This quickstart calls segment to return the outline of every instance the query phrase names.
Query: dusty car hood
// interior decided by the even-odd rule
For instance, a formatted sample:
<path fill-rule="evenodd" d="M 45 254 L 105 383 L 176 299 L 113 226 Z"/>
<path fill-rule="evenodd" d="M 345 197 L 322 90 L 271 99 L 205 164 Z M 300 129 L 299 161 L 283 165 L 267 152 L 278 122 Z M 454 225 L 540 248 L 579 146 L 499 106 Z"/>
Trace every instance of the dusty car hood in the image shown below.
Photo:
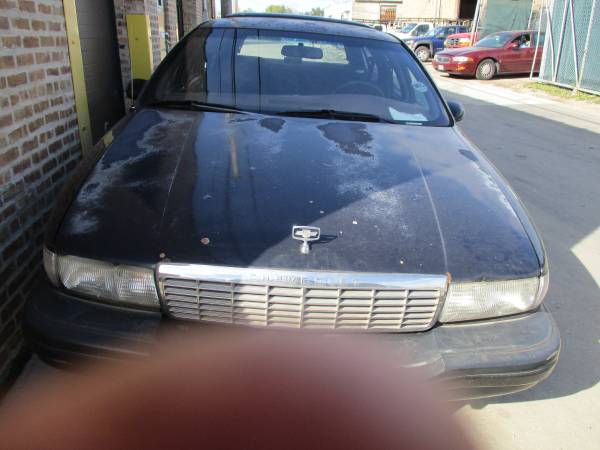
<path fill-rule="evenodd" d="M 118 136 L 91 173 L 65 217 L 53 244 L 61 252 L 114 261 L 150 265 L 163 257 L 175 262 L 300 269 L 444 274 L 449 271 L 454 279 L 486 279 L 520 277 L 539 273 L 540 262 L 536 255 L 537 237 L 512 192 L 483 157 L 452 127 L 426 127 L 255 115 L 144 110 L 136 114 L 122 134 Z M 309 255 L 300 254 L 300 243 L 291 238 L 292 225 L 320 226 L 323 239 L 312 245 Z"/>

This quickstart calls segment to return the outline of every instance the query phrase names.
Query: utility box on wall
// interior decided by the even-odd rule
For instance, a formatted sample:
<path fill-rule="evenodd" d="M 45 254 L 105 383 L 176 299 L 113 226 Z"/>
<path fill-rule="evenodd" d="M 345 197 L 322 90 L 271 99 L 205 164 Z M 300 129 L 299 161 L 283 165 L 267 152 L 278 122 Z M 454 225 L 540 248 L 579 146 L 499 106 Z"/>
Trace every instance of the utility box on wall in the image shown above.
<path fill-rule="evenodd" d="M 149 79 L 153 69 L 153 61 L 150 20 L 149 15 L 139 14 L 127 14 L 126 19 L 131 66 L 131 75 L 132 79 Z"/>

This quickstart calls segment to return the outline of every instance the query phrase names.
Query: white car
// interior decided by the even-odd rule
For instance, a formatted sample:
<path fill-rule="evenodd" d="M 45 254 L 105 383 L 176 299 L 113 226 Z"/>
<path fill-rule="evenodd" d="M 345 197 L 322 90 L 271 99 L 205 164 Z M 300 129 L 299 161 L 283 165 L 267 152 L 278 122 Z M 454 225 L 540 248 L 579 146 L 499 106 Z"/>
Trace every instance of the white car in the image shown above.
<path fill-rule="evenodd" d="M 392 28 L 388 30 L 388 33 L 393 35 L 401 40 L 412 37 L 416 37 L 421 36 L 433 29 L 433 24 L 430 22 L 412 22 L 406 24 L 401 28 Z"/>

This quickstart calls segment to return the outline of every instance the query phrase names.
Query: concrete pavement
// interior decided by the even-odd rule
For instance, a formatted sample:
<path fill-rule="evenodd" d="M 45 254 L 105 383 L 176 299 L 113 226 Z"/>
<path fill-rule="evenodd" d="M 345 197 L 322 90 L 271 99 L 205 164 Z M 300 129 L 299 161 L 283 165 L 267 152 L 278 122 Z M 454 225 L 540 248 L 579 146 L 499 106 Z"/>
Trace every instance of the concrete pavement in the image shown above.
<path fill-rule="evenodd" d="M 600 449 L 600 288 L 600 138 L 600 110 L 597 105 L 555 101 L 473 80 L 435 77 L 446 98 L 461 101 L 466 109 L 465 120 L 460 124 L 463 131 L 493 162 L 516 190 L 543 236 L 549 255 L 551 278 L 546 304 L 555 317 L 562 334 L 562 350 L 560 360 L 553 375 L 535 388 L 516 395 L 476 402 L 460 409 L 456 415 L 470 422 L 485 448 L 500 449 Z"/>

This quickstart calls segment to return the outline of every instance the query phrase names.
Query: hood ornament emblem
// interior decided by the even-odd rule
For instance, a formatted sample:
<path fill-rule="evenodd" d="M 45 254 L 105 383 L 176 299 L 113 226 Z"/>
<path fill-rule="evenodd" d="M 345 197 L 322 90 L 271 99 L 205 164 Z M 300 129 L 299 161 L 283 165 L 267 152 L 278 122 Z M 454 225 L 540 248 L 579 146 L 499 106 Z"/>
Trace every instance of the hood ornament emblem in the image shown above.
<path fill-rule="evenodd" d="M 310 251 L 310 247 L 309 242 L 318 241 L 320 238 L 320 228 L 316 227 L 306 226 L 293 226 L 292 233 L 292 238 L 296 240 L 301 240 L 302 242 L 300 249 L 301 254 L 308 254 Z"/>

